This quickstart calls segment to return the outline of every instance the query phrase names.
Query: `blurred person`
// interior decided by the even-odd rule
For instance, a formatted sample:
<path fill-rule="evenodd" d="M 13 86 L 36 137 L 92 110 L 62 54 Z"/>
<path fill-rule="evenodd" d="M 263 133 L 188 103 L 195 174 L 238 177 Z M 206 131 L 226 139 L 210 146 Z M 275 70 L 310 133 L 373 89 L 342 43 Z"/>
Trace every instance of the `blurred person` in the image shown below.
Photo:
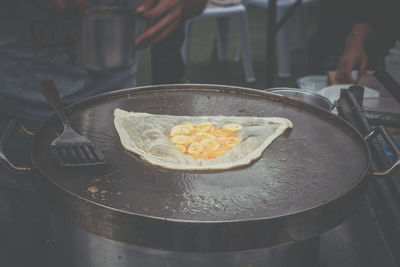
<path fill-rule="evenodd" d="M 356 20 L 347 36 L 343 54 L 337 68 L 336 79 L 338 82 L 349 83 L 356 83 L 351 74 L 352 70 L 356 68 L 358 71 L 358 79 L 365 74 L 370 58 L 368 49 L 373 49 L 375 63 L 371 67 L 383 66 L 383 61 L 384 57 L 388 52 L 390 48 L 394 47 L 396 40 L 400 40 L 400 1 L 396 0 L 384 0 L 380 1 L 374 0 L 365 0 L 357 15 Z M 375 44 L 371 48 L 371 43 Z"/>
<path fill-rule="evenodd" d="M 152 9 L 151 7 L 159 1 L 153 0 L 143 0 L 142 5 L 137 10 L 138 14 L 142 15 L 143 19 L 148 20 L 152 20 L 159 19 L 157 23 L 147 30 L 136 39 L 135 44 L 142 48 L 151 46 L 151 62 L 152 84 L 162 84 L 179 83 L 183 82 L 185 69 L 181 54 L 181 49 L 184 39 L 184 21 L 199 14 L 204 10 L 207 0 L 192 0 L 188 1 L 180 0 L 174 0 L 162 1 Z M 165 17 L 159 18 L 168 11 Z"/>
<path fill-rule="evenodd" d="M 393 47 L 396 39 L 395 32 L 399 24 L 396 20 L 399 12 L 399 5 L 400 1 L 394 0 L 320 0 L 320 12 L 318 21 L 317 32 L 311 37 L 308 54 L 309 73 L 314 74 L 322 74 L 330 70 L 338 69 L 338 80 L 343 83 L 346 77 L 351 79 L 351 70 L 356 67 L 362 67 L 360 74 L 362 75 L 366 68 L 373 69 L 383 64 L 383 57 L 389 48 Z"/>
<path fill-rule="evenodd" d="M 119 1 L 102 0 L 98 1 L 78 0 L 8 0 L 0 2 L 0 113 L 16 119 L 33 131 L 53 113 L 40 92 L 40 81 L 44 79 L 53 79 L 65 106 L 92 95 L 118 89 L 135 87 L 136 83 L 136 65 L 106 70 L 95 71 L 84 68 L 77 61 L 75 33 L 75 22 L 77 15 L 84 14 L 89 7 L 96 5 L 118 4 Z M 47 209 L 33 190 L 31 174 L 16 174 L 0 164 L 0 267 L 35 266 L 48 266 L 47 259 L 48 249 L 47 245 L 48 231 Z M 179 60 L 167 53 L 171 50 L 178 50 L 181 29 L 185 20 L 202 12 L 206 2 L 205 0 L 127 0 L 127 8 L 133 9 L 144 20 L 153 20 L 153 24 L 137 37 L 134 44 L 138 49 L 152 46 L 154 54 L 158 54 L 154 59 L 161 71 L 152 78 L 161 81 L 178 80 L 178 76 L 172 77 L 167 75 L 174 68 L 169 62 L 179 65 Z M 31 141 L 16 132 L 11 136 L 7 149 L 7 155 L 19 165 L 29 166 Z M 4 132 L 7 122 L 3 120 L 0 124 L 0 134 Z M 160 64 L 157 59 L 163 60 Z M 168 70 L 163 73 L 163 68 Z"/>
<path fill-rule="evenodd" d="M 348 33 L 349 29 L 354 22 L 352 15 L 358 8 L 356 1 L 363 1 L 361 0 L 319 0 L 319 14 L 317 22 L 317 28 L 316 33 L 312 35 L 309 43 L 308 60 L 308 66 L 310 74 L 323 74 L 328 70 L 332 70 L 336 69 L 339 60 L 342 53 L 343 53 L 344 41 Z"/>

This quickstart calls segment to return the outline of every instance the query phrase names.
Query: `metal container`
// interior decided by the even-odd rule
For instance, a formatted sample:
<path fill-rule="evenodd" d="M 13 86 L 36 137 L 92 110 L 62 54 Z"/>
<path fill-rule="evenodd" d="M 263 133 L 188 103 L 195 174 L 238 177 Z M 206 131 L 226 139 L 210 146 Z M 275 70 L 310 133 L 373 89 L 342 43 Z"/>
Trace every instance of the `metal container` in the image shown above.
<path fill-rule="evenodd" d="M 304 102 L 318 107 L 325 110 L 330 111 L 332 110 L 334 106 L 330 101 L 330 100 L 325 97 L 318 94 L 305 91 L 300 89 L 288 88 L 271 88 L 273 89 L 268 89 L 265 91 L 278 94 L 299 100 Z"/>
<path fill-rule="evenodd" d="M 78 52 L 81 65 L 89 69 L 98 71 L 99 70 L 131 66 L 134 62 L 135 58 L 134 37 L 135 39 L 135 15 L 134 10 L 116 7 L 97 7 L 90 9 L 88 13 L 81 18 L 78 37 Z"/>

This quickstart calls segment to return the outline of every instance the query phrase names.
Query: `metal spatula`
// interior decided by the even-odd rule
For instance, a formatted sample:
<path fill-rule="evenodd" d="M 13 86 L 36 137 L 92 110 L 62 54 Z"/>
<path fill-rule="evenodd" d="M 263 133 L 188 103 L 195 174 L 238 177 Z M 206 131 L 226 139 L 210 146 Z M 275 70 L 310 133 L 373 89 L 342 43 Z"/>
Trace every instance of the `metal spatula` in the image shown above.
<path fill-rule="evenodd" d="M 91 141 L 75 132 L 70 125 L 61 107 L 61 102 L 59 94 L 54 84 L 51 80 L 41 80 L 41 90 L 47 101 L 54 109 L 58 115 L 64 127 L 63 133 L 51 143 L 51 150 L 60 166 L 78 166 L 97 165 L 105 163 L 105 159 L 102 153 L 93 145 Z"/>

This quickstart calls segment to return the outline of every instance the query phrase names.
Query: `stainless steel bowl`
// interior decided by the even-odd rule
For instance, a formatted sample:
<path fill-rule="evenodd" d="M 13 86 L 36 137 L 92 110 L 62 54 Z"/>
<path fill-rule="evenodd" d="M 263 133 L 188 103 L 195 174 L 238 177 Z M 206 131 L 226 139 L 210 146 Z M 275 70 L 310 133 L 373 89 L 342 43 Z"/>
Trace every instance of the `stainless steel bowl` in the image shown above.
<path fill-rule="evenodd" d="M 270 89 L 266 89 L 265 91 L 278 94 L 299 100 L 303 101 L 302 102 L 310 104 L 318 107 L 325 110 L 330 111 L 334 108 L 333 102 L 332 104 L 329 99 L 325 97 L 315 93 L 311 93 L 300 89 L 290 88 L 272 88 Z"/>

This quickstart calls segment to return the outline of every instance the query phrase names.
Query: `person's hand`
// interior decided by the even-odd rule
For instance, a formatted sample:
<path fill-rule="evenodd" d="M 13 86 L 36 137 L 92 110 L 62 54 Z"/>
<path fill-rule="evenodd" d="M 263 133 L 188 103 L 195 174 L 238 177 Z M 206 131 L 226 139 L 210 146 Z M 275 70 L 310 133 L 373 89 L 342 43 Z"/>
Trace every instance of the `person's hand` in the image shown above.
<path fill-rule="evenodd" d="M 140 6 L 137 8 L 136 13 L 146 20 L 152 21 L 153 20 L 157 22 L 147 29 L 135 39 L 135 44 L 137 47 L 144 48 L 152 45 L 167 37 L 171 32 L 177 28 L 179 24 L 185 20 L 200 14 L 203 10 L 208 0 L 143 0 Z"/>
<path fill-rule="evenodd" d="M 338 66 L 336 73 L 336 80 L 341 83 L 356 83 L 352 76 L 352 70 L 358 63 L 359 67 L 358 77 L 362 77 L 365 73 L 368 60 L 364 48 L 363 42 L 356 40 L 352 40 L 346 47 Z"/>
<path fill-rule="evenodd" d="M 365 24 L 355 24 L 351 33 L 347 38 L 344 52 L 338 65 L 336 73 L 336 78 L 337 82 L 344 83 L 356 83 L 352 76 L 352 71 L 355 66 L 359 64 L 358 74 L 358 78 L 362 77 L 365 73 L 368 60 L 364 47 L 364 42 L 367 37 L 369 33 L 369 26 Z"/>
<path fill-rule="evenodd" d="M 88 7 L 88 1 L 90 0 L 35 0 L 35 2 L 38 6 L 47 10 L 52 13 L 58 14 L 73 13 L 71 12 L 78 13 L 82 13 L 86 11 Z"/>

